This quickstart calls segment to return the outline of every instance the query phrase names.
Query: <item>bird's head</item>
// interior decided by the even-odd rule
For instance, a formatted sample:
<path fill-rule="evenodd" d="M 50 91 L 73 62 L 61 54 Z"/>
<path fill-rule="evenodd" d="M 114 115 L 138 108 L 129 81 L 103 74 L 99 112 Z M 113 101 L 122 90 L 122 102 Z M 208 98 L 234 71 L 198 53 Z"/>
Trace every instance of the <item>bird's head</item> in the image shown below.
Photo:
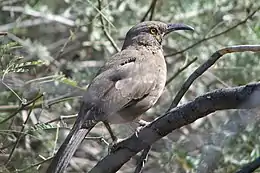
<path fill-rule="evenodd" d="M 184 24 L 179 23 L 175 24 L 167 24 L 162 22 L 156 21 L 145 21 L 134 26 L 127 32 L 124 44 L 122 48 L 123 49 L 134 44 L 135 45 L 154 46 L 160 46 L 162 42 L 164 36 L 173 31 L 180 30 L 194 30 L 192 27 Z"/>

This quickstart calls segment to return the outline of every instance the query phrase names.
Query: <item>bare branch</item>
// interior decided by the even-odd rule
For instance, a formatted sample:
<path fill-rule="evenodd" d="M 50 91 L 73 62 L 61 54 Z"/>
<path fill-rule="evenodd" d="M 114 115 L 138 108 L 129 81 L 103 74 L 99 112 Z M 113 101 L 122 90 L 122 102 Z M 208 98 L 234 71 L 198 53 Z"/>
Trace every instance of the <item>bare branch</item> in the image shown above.
<path fill-rule="evenodd" d="M 143 150 L 143 151 L 140 157 L 136 168 L 134 173 L 138 173 L 142 172 L 142 170 L 144 166 L 144 165 L 146 162 L 148 158 L 149 151 L 151 150 L 151 145 L 149 146 Z"/>
<path fill-rule="evenodd" d="M 121 142 L 117 145 L 116 150 L 105 157 L 95 165 L 95 167 L 89 173 L 111 173 L 115 172 L 120 169 L 120 167 L 135 155 L 142 150 L 153 144 L 156 141 L 160 139 L 170 133 L 174 130 L 191 123 L 209 114 L 219 110 L 236 109 L 250 109 L 260 105 L 260 83 L 255 83 L 253 84 L 231 88 L 224 89 L 220 89 L 203 95 L 190 102 L 175 108 L 167 112 L 163 115 L 141 130 L 138 135 L 134 134 L 125 140 Z"/>
<path fill-rule="evenodd" d="M 24 20 L 18 23 L 17 22 L 7 23 L 9 24 L 0 25 L 0 31 L 6 31 L 10 30 L 14 28 L 23 28 L 35 26 L 43 24 L 51 23 L 51 21 L 44 19 L 27 19 L 29 20 Z"/>
<path fill-rule="evenodd" d="M 191 45 L 184 49 L 180 51 L 166 55 L 165 56 L 165 57 L 174 56 L 178 54 L 184 53 L 186 51 L 194 47 L 203 42 L 214 38 L 220 36 L 229 32 L 236 28 L 240 25 L 245 24 L 247 21 L 248 20 L 253 17 L 256 12 L 260 10 L 260 7 L 259 7 L 249 15 L 243 20 L 230 28 L 227 29 L 217 34 L 204 38 Z"/>
<path fill-rule="evenodd" d="M 21 169 L 17 169 L 16 172 L 23 172 L 28 170 L 32 168 L 40 165 L 52 159 L 54 157 L 50 157 L 42 161 L 31 165 L 25 168 Z"/>
<path fill-rule="evenodd" d="M 73 119 L 77 117 L 77 113 L 76 115 L 70 115 L 64 116 L 60 116 L 57 118 L 51 120 L 45 123 L 46 124 L 47 124 L 58 121 L 62 121 L 66 119 Z"/>
<path fill-rule="evenodd" d="M 80 97 L 82 96 L 71 96 L 74 95 L 70 93 L 70 94 L 56 98 L 55 98 L 48 100 L 43 101 L 43 100 L 40 101 L 36 103 L 35 104 L 34 108 L 39 108 L 43 106 L 43 105 L 47 107 L 49 107 L 55 104 L 56 104 L 73 99 Z M 27 105 L 22 108 L 23 109 L 19 108 L 22 106 L 18 105 L 4 105 L 2 106 L 1 104 L 0 109 L 0 111 L 3 112 L 9 112 L 17 110 L 18 111 L 17 109 L 26 110 L 30 109 L 31 107 L 31 105 Z M 2 123 L 1 121 L 0 124 Z"/>
<path fill-rule="evenodd" d="M 110 42 L 111 44 L 118 53 L 120 50 L 119 48 L 115 42 L 106 29 L 105 24 L 103 18 L 102 14 L 101 16 L 100 14 L 100 23 L 101 21 L 103 31 L 105 35 Z M 98 8 L 100 12 L 102 9 L 102 7 L 101 0 L 98 0 Z"/>
<path fill-rule="evenodd" d="M 67 18 L 63 17 L 60 15 L 55 15 L 48 12 L 48 13 L 41 12 L 37 11 L 32 8 L 26 8 L 18 6 L 5 6 L 1 9 L 4 11 L 17 12 L 25 14 L 30 16 L 37 17 L 38 17 L 49 20 L 49 21 L 53 21 L 69 26 L 75 26 L 75 22 L 74 21 Z"/>
<path fill-rule="evenodd" d="M 260 157 L 257 158 L 253 161 L 249 163 L 243 167 L 238 171 L 235 173 L 251 173 L 255 171 L 256 169 L 260 167 Z"/>
<path fill-rule="evenodd" d="M 175 97 L 169 109 L 171 109 L 177 106 L 179 102 L 189 88 L 193 82 L 207 70 L 221 57 L 224 55 L 229 53 L 240 52 L 250 51 L 255 52 L 260 52 L 260 45 L 239 45 L 237 46 L 233 46 L 224 48 L 215 52 L 208 60 L 196 69 L 184 83 L 179 91 Z"/>
<path fill-rule="evenodd" d="M 140 22 L 146 21 L 145 20 L 146 18 L 150 12 L 151 12 L 149 20 L 152 20 L 153 15 L 157 0 L 153 0 L 149 8 L 143 17 Z"/>
<path fill-rule="evenodd" d="M 12 158 L 14 152 L 23 135 L 22 131 L 23 132 L 25 128 L 25 126 L 27 123 L 32 112 L 33 108 L 33 107 L 35 104 L 35 102 L 37 99 L 33 102 L 33 105 L 29 111 L 26 118 L 20 131 L 20 132 L 19 136 L 18 136 L 16 141 L 12 149 L 6 162 L 5 161 L 5 165 L 8 165 Z M 42 98 L 42 95 L 41 96 Z"/>
<path fill-rule="evenodd" d="M 0 32 L 0 36 L 4 36 L 8 34 L 7 32 Z"/>
<path fill-rule="evenodd" d="M 32 104 L 33 102 L 33 108 L 35 106 L 34 103 L 44 95 L 42 94 L 38 96 L 32 100 L 26 103 L 22 103 L 20 107 L 13 113 L 8 117 L 1 121 L 0 124 L 2 124 L 10 119 L 15 116 L 15 115 L 26 107 Z"/>
<path fill-rule="evenodd" d="M 187 68 L 197 60 L 197 57 L 194 58 L 186 63 L 186 65 L 182 66 L 184 67 L 179 68 L 177 72 L 171 77 L 167 80 L 166 85 L 166 86 L 174 79 L 183 71 Z"/>

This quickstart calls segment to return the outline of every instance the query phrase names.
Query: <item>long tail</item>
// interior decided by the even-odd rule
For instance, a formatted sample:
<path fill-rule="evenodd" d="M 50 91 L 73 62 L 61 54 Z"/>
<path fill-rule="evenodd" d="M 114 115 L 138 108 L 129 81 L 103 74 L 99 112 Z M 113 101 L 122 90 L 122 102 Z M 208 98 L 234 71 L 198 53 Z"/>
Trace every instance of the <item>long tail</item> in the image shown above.
<path fill-rule="evenodd" d="M 68 165 L 70 161 L 76 150 L 85 137 L 95 125 L 95 124 L 97 124 L 92 121 L 93 123 L 90 125 L 87 121 L 87 118 L 90 111 L 88 110 L 82 105 L 76 121 L 72 129 L 67 137 L 52 160 L 46 172 L 47 173 L 63 173 Z M 82 126 L 85 122 L 88 124 L 88 128 L 82 128 Z"/>

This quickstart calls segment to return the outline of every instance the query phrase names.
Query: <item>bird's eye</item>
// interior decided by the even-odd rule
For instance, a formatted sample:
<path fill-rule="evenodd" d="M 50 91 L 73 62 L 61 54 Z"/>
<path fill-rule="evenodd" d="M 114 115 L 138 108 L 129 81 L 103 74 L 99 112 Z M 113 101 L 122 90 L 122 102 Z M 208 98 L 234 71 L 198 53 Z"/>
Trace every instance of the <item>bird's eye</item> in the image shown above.
<path fill-rule="evenodd" d="M 152 35 L 157 35 L 157 29 L 153 28 L 152 29 L 151 27 L 150 32 Z"/>

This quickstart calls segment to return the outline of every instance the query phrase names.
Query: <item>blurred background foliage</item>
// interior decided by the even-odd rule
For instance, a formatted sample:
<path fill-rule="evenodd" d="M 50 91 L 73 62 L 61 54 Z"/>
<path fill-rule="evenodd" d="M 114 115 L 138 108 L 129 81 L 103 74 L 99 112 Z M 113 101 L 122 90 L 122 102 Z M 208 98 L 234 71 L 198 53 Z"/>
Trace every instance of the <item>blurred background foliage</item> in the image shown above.
<path fill-rule="evenodd" d="M 152 7 L 145 20 L 153 19 L 168 22 L 182 22 L 195 27 L 195 32 L 177 32 L 168 36 L 164 42 L 164 47 L 168 69 L 168 82 L 164 93 L 157 105 L 146 113 L 143 118 L 150 121 L 167 110 L 173 98 L 187 77 L 214 52 L 223 47 L 242 44 L 259 44 L 260 36 L 260 0 L 254 0 L 153 0 L 102 0 L 101 2 L 89 0 L 0 0 L 0 73 L 1 77 L 0 90 L 0 172 L 44 172 L 49 160 L 66 136 L 75 119 L 75 115 L 79 107 L 80 97 L 93 77 L 104 61 L 117 51 L 108 36 L 120 47 L 126 33 L 130 27 L 142 20 L 150 7 Z M 242 166 L 260 156 L 260 148 L 259 113 L 258 109 L 242 111 L 223 111 L 214 113 L 174 132 L 154 144 L 143 172 L 151 173 L 163 172 L 167 173 L 178 172 L 234 172 Z M 194 83 L 180 103 L 184 103 L 206 92 L 215 89 L 247 84 L 247 83 L 259 81 L 260 72 L 259 63 L 260 53 L 237 53 L 227 55 L 223 57 Z M 112 142 L 104 126 L 100 124 L 89 134 L 96 139 L 85 140 L 72 160 L 67 172 L 83 172 L 92 168 L 101 158 L 107 154 L 107 146 L 103 139 Z M 136 124 L 114 125 L 114 131 L 121 137 L 126 137 L 135 131 Z M 120 172 L 124 173 L 133 172 L 139 157 L 136 156 L 121 168 Z M 179 72 L 186 65 L 185 69 Z"/>

